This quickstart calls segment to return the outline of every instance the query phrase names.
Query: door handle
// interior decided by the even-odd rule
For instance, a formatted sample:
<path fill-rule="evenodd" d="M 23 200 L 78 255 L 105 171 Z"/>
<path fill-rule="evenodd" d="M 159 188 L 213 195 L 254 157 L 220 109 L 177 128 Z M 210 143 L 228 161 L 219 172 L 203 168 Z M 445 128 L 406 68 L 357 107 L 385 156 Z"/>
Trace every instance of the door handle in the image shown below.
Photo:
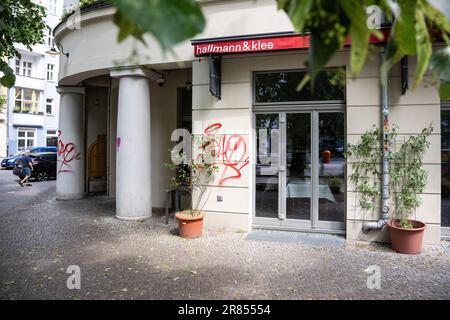
<path fill-rule="evenodd" d="M 285 167 L 286 166 L 282 165 L 280 166 L 279 167 L 279 172 L 284 172 L 285 171 Z"/>

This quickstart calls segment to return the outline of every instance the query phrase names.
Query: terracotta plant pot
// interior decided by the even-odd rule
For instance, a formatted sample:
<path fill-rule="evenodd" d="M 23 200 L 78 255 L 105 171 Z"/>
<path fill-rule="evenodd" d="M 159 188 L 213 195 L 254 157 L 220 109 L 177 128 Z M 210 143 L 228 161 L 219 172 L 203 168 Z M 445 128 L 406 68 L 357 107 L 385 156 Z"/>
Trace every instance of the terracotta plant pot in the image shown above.
<path fill-rule="evenodd" d="M 179 227 L 178 232 L 179 236 L 186 238 L 197 238 L 202 236 L 203 230 L 203 222 L 204 214 L 202 213 L 196 216 L 192 216 L 183 211 L 175 213 L 175 216 L 178 222 Z"/>
<path fill-rule="evenodd" d="M 389 227 L 389 231 L 393 250 L 399 253 L 412 254 L 419 254 L 422 250 L 423 235 L 426 225 L 420 221 L 412 220 L 408 220 L 412 223 L 412 228 L 410 229 L 401 228 L 399 225 L 399 220 L 390 220 L 388 223 Z"/>

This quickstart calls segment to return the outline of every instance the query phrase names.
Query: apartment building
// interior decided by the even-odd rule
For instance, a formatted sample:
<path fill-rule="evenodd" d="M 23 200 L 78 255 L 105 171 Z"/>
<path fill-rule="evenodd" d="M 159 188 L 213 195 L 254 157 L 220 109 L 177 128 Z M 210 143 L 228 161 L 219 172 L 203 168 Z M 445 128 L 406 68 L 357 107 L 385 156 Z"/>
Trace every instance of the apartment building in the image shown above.
<path fill-rule="evenodd" d="M 2 86 L 0 86 L 0 158 L 5 157 L 6 157 L 7 135 L 7 119 L 6 115 L 7 111 L 7 88 Z"/>
<path fill-rule="evenodd" d="M 9 90 L 7 104 L 8 122 L 7 126 L 8 134 L 6 152 L 9 157 L 22 149 L 35 146 L 57 146 L 59 99 L 56 89 L 59 61 L 58 57 L 47 53 L 54 46 L 53 29 L 59 23 L 63 8 L 63 0 L 45 0 L 40 3 L 46 7 L 47 13 L 45 21 L 47 27 L 43 43 L 35 45 L 30 52 L 24 45 L 17 44 L 17 48 L 21 56 L 10 60 L 9 65 L 15 70 L 16 78 L 15 86 Z"/>

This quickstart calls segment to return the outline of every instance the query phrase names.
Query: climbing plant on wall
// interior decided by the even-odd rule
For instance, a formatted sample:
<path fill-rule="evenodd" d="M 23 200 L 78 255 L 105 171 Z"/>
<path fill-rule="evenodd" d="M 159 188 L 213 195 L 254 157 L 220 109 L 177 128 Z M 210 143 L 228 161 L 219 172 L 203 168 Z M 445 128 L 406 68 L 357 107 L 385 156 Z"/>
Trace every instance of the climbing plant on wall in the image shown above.
<path fill-rule="evenodd" d="M 425 189 L 427 182 L 427 171 L 422 168 L 423 157 L 430 145 L 428 139 L 434 128 L 430 125 L 416 135 L 412 135 L 407 138 L 400 139 L 395 125 L 386 138 L 389 166 L 389 185 L 392 217 L 399 220 L 400 224 L 403 228 L 412 228 L 409 219 L 422 202 L 420 195 Z M 365 212 L 373 210 L 380 200 L 381 190 L 380 180 L 382 175 L 380 160 L 383 154 L 382 137 L 379 128 L 374 128 L 361 135 L 360 141 L 355 144 L 347 144 L 346 158 L 350 163 L 350 171 L 349 180 L 352 184 L 357 194 L 357 205 Z"/>

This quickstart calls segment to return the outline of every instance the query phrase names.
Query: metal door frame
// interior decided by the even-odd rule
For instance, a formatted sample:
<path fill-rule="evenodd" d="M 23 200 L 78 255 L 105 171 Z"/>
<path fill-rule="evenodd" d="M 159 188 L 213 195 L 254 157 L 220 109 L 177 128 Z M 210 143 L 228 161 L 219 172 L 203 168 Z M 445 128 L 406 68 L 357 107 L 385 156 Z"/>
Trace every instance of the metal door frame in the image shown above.
<path fill-rule="evenodd" d="M 254 108 L 252 116 L 253 147 L 253 158 L 257 160 L 256 125 L 256 114 L 278 114 L 279 120 L 279 143 L 280 161 L 278 175 L 278 218 L 265 218 L 256 216 L 256 160 L 252 172 L 254 178 L 252 198 L 253 203 L 252 224 L 254 228 L 279 229 L 314 232 L 337 233 L 345 233 L 346 217 L 346 209 L 345 209 L 343 222 L 323 221 L 319 221 L 319 200 L 318 196 L 319 180 L 319 114 L 336 112 L 343 113 L 345 118 L 345 104 L 326 104 L 304 105 L 275 106 L 259 108 Z M 286 120 L 287 114 L 294 114 L 297 113 L 310 113 L 311 137 L 310 147 L 311 149 L 311 182 L 312 188 L 311 193 L 310 220 L 290 219 L 286 219 L 286 140 L 287 136 L 286 127 Z M 344 132 L 346 132 L 346 126 L 344 122 Z M 344 177 L 346 177 L 346 170 L 344 170 Z"/>

